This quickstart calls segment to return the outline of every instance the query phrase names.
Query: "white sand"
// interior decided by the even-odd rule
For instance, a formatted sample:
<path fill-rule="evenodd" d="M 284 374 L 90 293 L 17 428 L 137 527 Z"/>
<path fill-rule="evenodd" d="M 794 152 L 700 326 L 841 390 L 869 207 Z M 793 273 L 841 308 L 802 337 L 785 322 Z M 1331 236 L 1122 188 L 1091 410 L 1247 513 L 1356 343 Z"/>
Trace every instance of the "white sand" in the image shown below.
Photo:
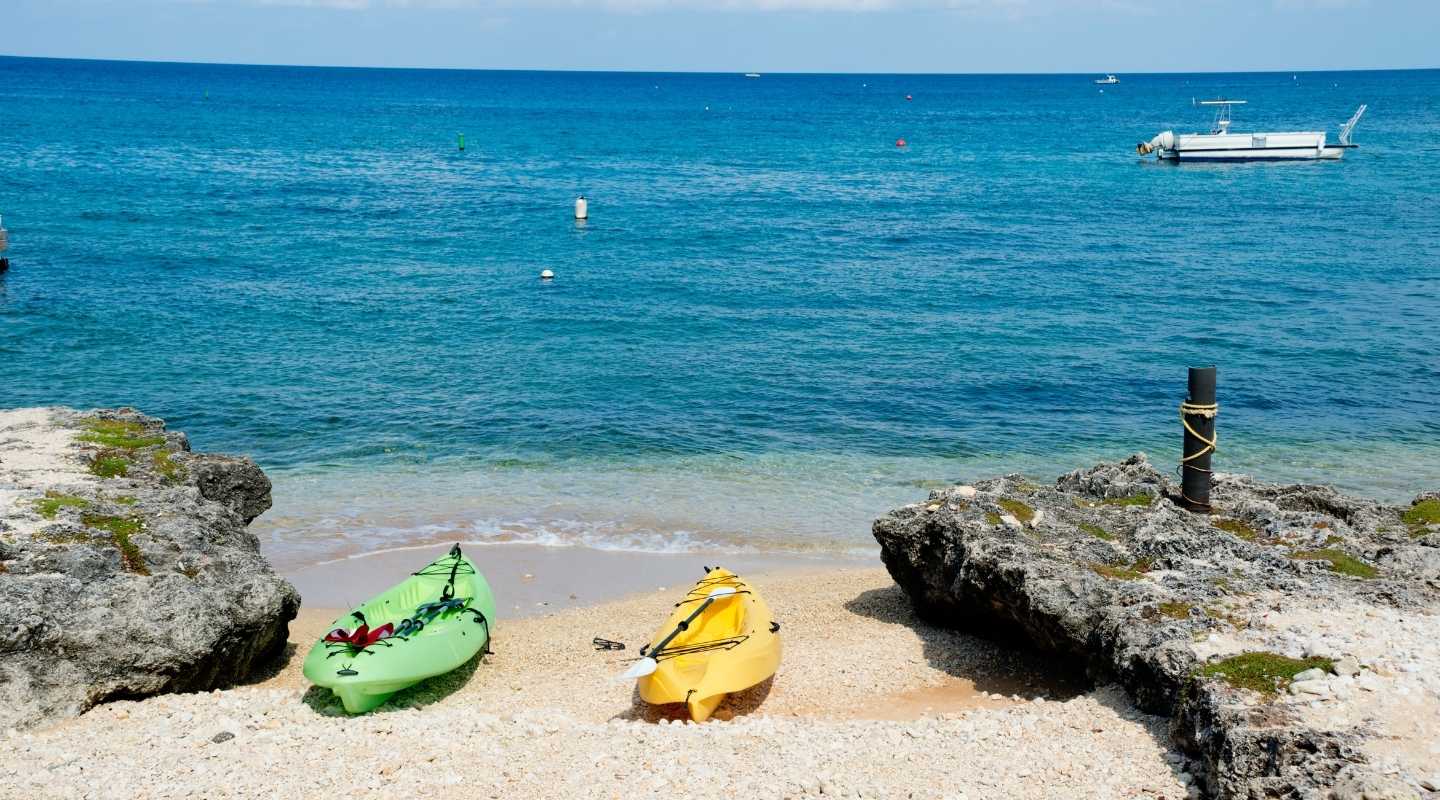
<path fill-rule="evenodd" d="M 291 630 L 300 649 L 280 671 L 250 688 L 110 704 L 46 730 L 0 737 L 0 795 L 8 797 L 325 797 L 556 798 L 797 797 L 817 794 L 879 798 L 1184 798 L 1177 758 L 1167 752 L 1164 720 L 1139 715 L 1113 688 L 1076 696 L 1052 679 L 1053 664 L 1020 656 L 979 639 L 919 624 L 882 569 L 751 576 L 782 620 L 787 654 L 773 682 L 734 698 L 705 725 L 671 723 L 678 709 L 654 709 L 636 701 L 633 683 L 613 681 L 684 589 L 676 586 L 601 605 L 499 623 L 495 632 L 495 655 L 405 692 L 369 716 L 345 717 L 327 691 L 308 688 L 298 672 L 303 652 L 336 613 L 309 611 Z M 592 651 L 589 642 L 596 635 L 627 642 L 631 649 L 619 654 Z"/>

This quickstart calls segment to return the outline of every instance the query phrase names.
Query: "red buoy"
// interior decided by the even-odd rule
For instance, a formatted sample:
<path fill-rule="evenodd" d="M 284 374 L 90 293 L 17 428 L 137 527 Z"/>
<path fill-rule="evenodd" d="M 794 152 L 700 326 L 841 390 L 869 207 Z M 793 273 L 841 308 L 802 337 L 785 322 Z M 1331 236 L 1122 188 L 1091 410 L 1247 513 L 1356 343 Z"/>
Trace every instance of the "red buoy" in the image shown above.
<path fill-rule="evenodd" d="M 907 143 L 904 138 L 900 138 L 896 140 L 895 147 L 906 147 Z"/>

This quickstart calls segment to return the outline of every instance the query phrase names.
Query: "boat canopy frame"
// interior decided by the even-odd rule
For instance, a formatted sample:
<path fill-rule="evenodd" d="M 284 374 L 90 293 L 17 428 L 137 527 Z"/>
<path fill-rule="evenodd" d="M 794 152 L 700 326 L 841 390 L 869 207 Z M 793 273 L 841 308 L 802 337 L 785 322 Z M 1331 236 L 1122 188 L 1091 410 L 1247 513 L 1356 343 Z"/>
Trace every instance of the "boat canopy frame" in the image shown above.
<path fill-rule="evenodd" d="M 1210 100 L 1202 100 L 1197 103 L 1201 106 L 1216 106 L 1216 113 L 1212 126 L 1211 135 L 1228 134 L 1231 121 L 1231 106 L 1236 105 L 1243 105 L 1249 102 L 1245 100 L 1238 100 L 1218 98 Z"/>

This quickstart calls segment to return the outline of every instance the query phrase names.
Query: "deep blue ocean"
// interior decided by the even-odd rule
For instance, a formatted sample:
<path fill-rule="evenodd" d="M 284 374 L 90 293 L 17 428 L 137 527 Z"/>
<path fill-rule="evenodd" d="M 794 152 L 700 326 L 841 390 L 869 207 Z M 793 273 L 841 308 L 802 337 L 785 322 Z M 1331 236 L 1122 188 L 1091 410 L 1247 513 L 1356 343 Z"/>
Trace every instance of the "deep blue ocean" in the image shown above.
<path fill-rule="evenodd" d="M 1187 364 L 1220 366 L 1219 470 L 1323 482 L 1397 501 L 1440 482 L 1440 71 L 1127 76 L 1102 92 L 1090 75 L 986 76 L 649 74 L 333 69 L 0 59 L 0 202 L 13 268 L 0 279 L 0 405 L 136 406 L 188 432 L 197 448 L 251 454 L 276 481 L 276 507 L 254 527 L 284 565 L 439 538 L 667 549 L 868 550 L 871 519 L 939 483 L 1019 470 L 1039 478 L 1143 449 L 1166 468 L 1176 460 Z M 1171 166 L 1137 158 L 1133 145 L 1163 130 L 1208 130 L 1211 117 L 1193 98 L 1240 97 L 1235 130 L 1334 130 L 1362 102 L 1371 107 L 1342 163 Z M 571 204 L 583 192 L 591 219 L 576 223 Z"/>

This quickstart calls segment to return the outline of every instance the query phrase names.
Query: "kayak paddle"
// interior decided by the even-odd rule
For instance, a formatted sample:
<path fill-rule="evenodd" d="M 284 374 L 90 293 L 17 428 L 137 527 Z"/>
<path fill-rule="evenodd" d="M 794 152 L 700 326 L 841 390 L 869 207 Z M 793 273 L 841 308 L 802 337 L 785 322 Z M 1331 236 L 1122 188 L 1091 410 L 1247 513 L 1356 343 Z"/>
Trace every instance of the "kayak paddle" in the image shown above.
<path fill-rule="evenodd" d="M 734 586 L 724 586 L 712 590 L 701 604 L 654 648 L 648 655 L 640 659 L 619 678 L 623 680 L 640 678 L 654 673 L 659 666 L 656 658 L 673 639 L 688 628 L 690 623 L 700 616 L 715 600 L 737 594 Z"/>

